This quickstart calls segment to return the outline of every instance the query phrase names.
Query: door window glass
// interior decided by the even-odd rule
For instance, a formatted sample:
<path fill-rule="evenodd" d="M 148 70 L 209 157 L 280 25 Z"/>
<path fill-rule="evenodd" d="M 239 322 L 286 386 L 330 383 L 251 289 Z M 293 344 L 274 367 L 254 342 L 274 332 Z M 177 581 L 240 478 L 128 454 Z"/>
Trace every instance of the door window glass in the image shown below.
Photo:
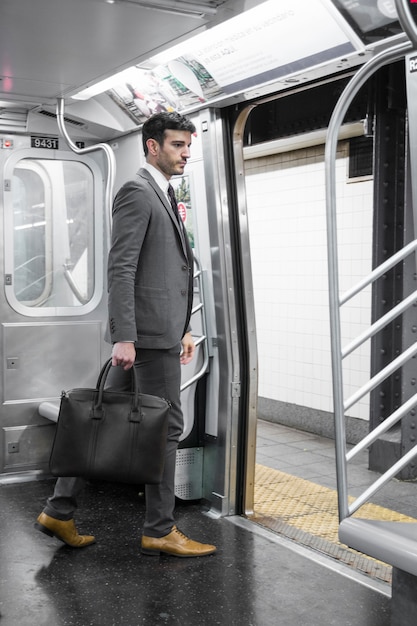
<path fill-rule="evenodd" d="M 31 306 L 39 304 L 45 299 L 48 291 L 47 286 L 46 239 L 45 189 L 41 178 L 35 171 L 24 168 L 20 168 L 15 171 L 12 183 L 13 193 L 13 206 L 14 226 L 13 231 L 14 247 L 14 274 L 13 278 L 14 292 L 17 300 Z"/>
<path fill-rule="evenodd" d="M 95 283 L 94 242 L 94 187 L 93 174 L 89 167 L 83 163 L 72 160 L 22 159 L 14 166 L 11 186 L 13 213 L 13 250 L 14 268 L 11 282 L 15 299 L 25 307 L 79 307 L 88 303 L 93 296 Z"/>

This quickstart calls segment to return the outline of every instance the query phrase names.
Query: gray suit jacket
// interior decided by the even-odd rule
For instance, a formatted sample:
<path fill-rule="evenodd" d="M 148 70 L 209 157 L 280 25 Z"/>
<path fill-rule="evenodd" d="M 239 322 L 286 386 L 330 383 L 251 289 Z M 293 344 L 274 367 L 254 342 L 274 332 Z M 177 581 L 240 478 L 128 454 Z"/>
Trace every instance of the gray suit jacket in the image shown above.
<path fill-rule="evenodd" d="M 193 255 L 185 230 L 177 221 L 165 196 L 148 171 L 140 168 L 137 179 L 124 184 L 115 197 L 113 209 L 112 243 L 108 260 L 108 295 L 109 325 L 107 338 L 113 343 L 120 341 L 135 341 L 137 346 L 149 349 L 166 349 L 178 344 L 189 327 L 192 303 L 193 275 Z"/>

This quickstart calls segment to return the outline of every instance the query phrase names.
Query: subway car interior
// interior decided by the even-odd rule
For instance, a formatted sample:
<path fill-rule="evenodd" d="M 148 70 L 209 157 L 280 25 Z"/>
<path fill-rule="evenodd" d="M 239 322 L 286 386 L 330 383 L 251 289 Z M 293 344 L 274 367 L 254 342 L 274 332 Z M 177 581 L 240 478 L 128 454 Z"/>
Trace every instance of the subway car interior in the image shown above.
<path fill-rule="evenodd" d="M 0 265 L 2 269 L 0 391 L 0 625 L 145 626 L 173 625 L 312 626 L 415 626 L 417 609 L 417 342 L 417 1 L 411 0 L 2 0 L 0 7 Z M 144 485 L 90 480 L 81 496 L 75 520 L 81 532 L 94 533 L 98 543 L 78 551 L 38 532 L 33 525 L 54 485 L 49 464 L 63 390 L 95 387 L 99 371 L 112 350 L 104 338 L 107 324 L 107 266 L 114 194 L 144 163 L 141 128 L 152 113 L 175 110 L 191 119 L 196 128 L 185 173 L 173 179 L 181 215 L 195 258 L 192 330 L 197 349 L 194 360 L 182 368 L 181 401 L 185 424 L 177 453 L 175 482 L 176 514 L 181 531 L 217 546 L 217 553 L 202 558 L 148 557 L 139 551 L 145 512 Z"/>

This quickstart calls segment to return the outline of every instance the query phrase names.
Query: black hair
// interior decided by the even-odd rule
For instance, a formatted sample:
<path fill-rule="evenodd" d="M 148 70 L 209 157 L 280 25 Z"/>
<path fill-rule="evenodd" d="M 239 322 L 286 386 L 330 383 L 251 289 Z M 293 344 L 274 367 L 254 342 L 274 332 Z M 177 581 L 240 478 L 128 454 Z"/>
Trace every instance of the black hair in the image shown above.
<path fill-rule="evenodd" d="M 196 128 L 192 121 L 176 112 L 162 112 L 154 115 L 147 119 L 142 128 L 142 139 L 145 156 L 147 155 L 148 151 L 146 143 L 148 139 L 152 138 L 161 146 L 163 145 L 166 130 L 174 130 L 187 131 L 191 133 L 196 133 Z"/>

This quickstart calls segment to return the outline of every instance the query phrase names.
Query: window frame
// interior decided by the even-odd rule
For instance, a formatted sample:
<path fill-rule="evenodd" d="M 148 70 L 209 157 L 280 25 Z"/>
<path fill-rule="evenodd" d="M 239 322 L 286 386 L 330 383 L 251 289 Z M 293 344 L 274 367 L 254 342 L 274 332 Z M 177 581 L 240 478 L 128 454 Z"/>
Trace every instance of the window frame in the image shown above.
<path fill-rule="evenodd" d="M 54 317 L 86 315 L 97 307 L 102 298 L 104 286 L 103 250 L 104 214 L 104 208 L 103 175 L 97 163 L 86 155 L 76 155 L 72 153 L 60 150 L 31 149 L 17 150 L 11 154 L 4 165 L 4 178 L 7 183 L 3 189 L 4 211 L 4 274 L 11 277 L 11 280 L 4 280 L 5 295 L 8 303 L 15 311 L 28 317 Z M 92 173 L 93 189 L 93 252 L 94 284 L 92 296 L 87 303 L 76 306 L 30 306 L 18 300 L 14 291 L 14 235 L 13 194 L 12 183 L 14 170 L 22 160 L 30 160 L 29 168 L 36 172 L 45 183 L 45 218 L 52 217 L 53 208 L 52 204 L 53 192 L 49 186 L 54 182 L 46 174 L 44 169 L 40 175 L 42 168 L 33 162 L 45 160 L 54 161 L 72 161 L 80 163 L 87 167 Z M 53 224 L 49 224 L 48 229 L 53 228 Z M 54 253 L 51 248 L 50 254 Z"/>

